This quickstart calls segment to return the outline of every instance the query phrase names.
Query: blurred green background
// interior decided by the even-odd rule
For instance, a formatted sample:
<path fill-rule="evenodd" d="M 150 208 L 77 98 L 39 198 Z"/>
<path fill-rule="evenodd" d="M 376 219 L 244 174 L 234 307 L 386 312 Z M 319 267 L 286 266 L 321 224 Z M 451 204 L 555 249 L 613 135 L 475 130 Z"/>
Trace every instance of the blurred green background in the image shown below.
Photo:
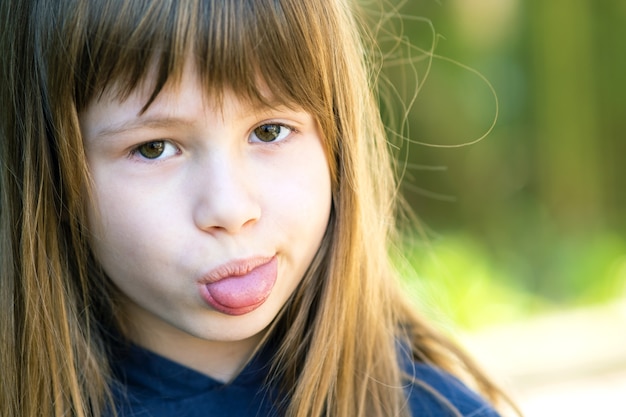
<path fill-rule="evenodd" d="M 626 71 L 626 0 L 414 0 L 402 3 L 397 15 L 384 23 L 378 37 L 386 56 L 382 79 L 390 82 L 384 89 L 392 101 L 400 99 L 410 107 L 403 123 L 403 109 L 397 106 L 390 110 L 383 99 L 383 114 L 394 127 L 393 131 L 423 144 L 405 142 L 396 149 L 403 175 L 402 191 L 426 231 L 427 238 L 414 232 L 406 233 L 404 252 L 417 273 L 406 272 L 408 285 L 426 309 L 449 317 L 462 328 L 473 329 L 553 310 L 607 302 L 626 295 L 626 194 L 623 190 L 626 172 Z M 437 146 L 471 143 L 488 132 L 496 115 L 497 123 L 485 139 L 465 147 L 442 148 Z M 411 106 L 412 93 L 419 87 L 419 93 Z"/>

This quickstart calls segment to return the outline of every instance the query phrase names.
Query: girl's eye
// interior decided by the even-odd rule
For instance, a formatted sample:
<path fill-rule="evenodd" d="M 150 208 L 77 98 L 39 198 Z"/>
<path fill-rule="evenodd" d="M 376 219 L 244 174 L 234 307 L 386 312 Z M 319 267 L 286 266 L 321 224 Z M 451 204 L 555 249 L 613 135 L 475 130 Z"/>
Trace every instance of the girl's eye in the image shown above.
<path fill-rule="evenodd" d="M 159 140 L 155 141 L 147 142 L 139 146 L 133 150 L 133 154 L 137 154 L 146 159 L 154 160 L 175 155 L 178 151 L 176 147 L 171 143 L 167 141 L 163 140 Z"/>
<path fill-rule="evenodd" d="M 266 143 L 279 141 L 285 139 L 292 131 L 292 129 L 284 125 L 276 123 L 267 123 L 259 126 L 253 130 L 253 136 L 260 141 Z"/>

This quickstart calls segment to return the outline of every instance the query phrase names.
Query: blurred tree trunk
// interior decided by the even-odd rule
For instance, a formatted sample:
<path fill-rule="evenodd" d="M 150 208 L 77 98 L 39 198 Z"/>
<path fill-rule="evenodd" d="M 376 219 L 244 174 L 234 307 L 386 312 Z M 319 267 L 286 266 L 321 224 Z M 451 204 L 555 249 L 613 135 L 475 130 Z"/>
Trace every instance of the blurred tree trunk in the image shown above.
<path fill-rule="evenodd" d="M 599 99 L 599 122 L 604 141 L 603 148 L 603 169 L 606 173 L 607 179 L 607 192 L 605 197 L 607 202 L 609 227 L 613 230 L 617 229 L 623 236 L 626 232 L 626 217 L 624 213 L 626 206 L 626 193 L 624 189 L 626 174 L 626 165 L 623 160 L 626 155 L 626 48 L 623 43 L 626 38 L 626 2 L 622 0 L 608 0 L 596 2 L 595 30 L 596 40 L 595 57 Z"/>
<path fill-rule="evenodd" d="M 597 227 L 603 212 L 603 182 L 599 148 L 602 143 L 598 127 L 597 98 L 595 94 L 594 63 L 592 0 L 549 1 L 541 0 L 531 0 L 528 4 L 528 15 L 531 37 L 531 55 L 535 60 L 532 64 L 533 78 L 533 111 L 536 128 L 535 136 L 539 177 L 536 181 L 539 197 L 546 205 L 552 218 L 563 233 L 578 231 Z"/>

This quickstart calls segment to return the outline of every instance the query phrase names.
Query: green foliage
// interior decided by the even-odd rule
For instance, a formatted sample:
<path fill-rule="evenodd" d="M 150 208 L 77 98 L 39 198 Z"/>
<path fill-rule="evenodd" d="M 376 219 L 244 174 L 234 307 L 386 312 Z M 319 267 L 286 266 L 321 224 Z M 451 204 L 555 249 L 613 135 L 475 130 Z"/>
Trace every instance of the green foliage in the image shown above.
<path fill-rule="evenodd" d="M 424 311 L 437 320 L 469 330 L 491 325 L 519 320 L 529 316 L 559 308 L 567 308 L 604 302 L 626 294 L 626 242 L 617 236 L 609 234 L 597 236 L 589 241 L 566 240 L 556 249 L 543 248 L 554 256 L 543 275 L 546 280 L 556 277 L 551 284 L 544 287 L 551 290 L 537 291 L 527 287 L 529 270 L 506 263 L 492 253 L 479 241 L 466 233 L 440 237 L 428 246 L 419 240 L 409 241 L 403 249 L 404 257 L 396 262 L 405 281 L 406 288 Z"/>
<path fill-rule="evenodd" d="M 406 265 L 403 274 L 407 286 L 417 303 L 430 315 L 444 322 L 450 320 L 454 326 L 470 329 L 518 319 L 541 310 L 545 306 L 542 299 L 510 284 L 510 278 L 501 272 L 501 265 L 496 265 L 494 261 L 480 244 L 467 235 L 458 235 L 441 238 L 428 247 L 419 244 L 406 247 L 406 260 L 414 269 L 414 274 L 407 274 Z"/>
<path fill-rule="evenodd" d="M 397 118 L 393 135 L 409 139 L 397 145 L 402 194 L 430 231 L 434 231 L 430 246 L 407 236 L 406 264 L 399 264 L 416 299 L 433 314 L 452 317 L 453 322 L 467 328 L 516 319 L 542 311 L 604 302 L 626 295 L 626 194 L 624 190 L 626 143 L 626 116 L 626 60 L 622 40 L 626 38 L 626 2 L 582 0 L 564 6 L 550 1 L 493 0 L 403 1 L 399 16 L 386 25 L 402 40 L 391 65 L 383 68 L 383 74 L 409 108 L 383 108 L 385 118 Z M 458 148 L 440 147 L 472 142 L 484 134 L 497 114 L 497 125 L 481 143 Z M 499 105 L 495 108 L 490 86 L 494 87 Z M 398 61 L 414 68 L 401 70 Z M 403 62 L 397 53 L 412 57 Z M 419 90 L 415 102 L 409 100 Z"/>

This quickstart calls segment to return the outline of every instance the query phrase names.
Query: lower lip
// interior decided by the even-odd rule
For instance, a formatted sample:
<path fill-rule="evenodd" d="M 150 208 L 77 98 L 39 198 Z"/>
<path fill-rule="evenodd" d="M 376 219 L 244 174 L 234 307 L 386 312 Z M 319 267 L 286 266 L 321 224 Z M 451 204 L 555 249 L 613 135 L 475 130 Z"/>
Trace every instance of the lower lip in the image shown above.
<path fill-rule="evenodd" d="M 255 268 L 246 275 L 226 277 L 216 282 L 203 285 L 200 286 L 200 293 L 205 302 L 216 310 L 225 314 L 236 316 L 245 314 L 257 309 L 265 302 L 271 293 L 277 277 L 277 258 L 273 257 L 270 261 Z"/>

